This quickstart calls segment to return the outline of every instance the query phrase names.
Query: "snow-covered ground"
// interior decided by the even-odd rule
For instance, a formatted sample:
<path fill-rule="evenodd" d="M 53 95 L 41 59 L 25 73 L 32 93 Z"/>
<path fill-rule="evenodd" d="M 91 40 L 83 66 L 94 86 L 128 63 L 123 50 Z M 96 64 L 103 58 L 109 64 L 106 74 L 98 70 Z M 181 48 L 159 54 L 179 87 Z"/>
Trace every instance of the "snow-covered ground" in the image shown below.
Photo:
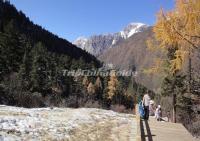
<path fill-rule="evenodd" d="M 52 141 L 90 141 L 130 141 L 135 140 L 136 132 L 136 121 L 133 115 L 129 114 L 122 114 L 107 110 L 98 109 L 92 108 L 81 108 L 77 109 L 67 108 L 52 108 L 54 109 L 46 108 L 36 108 L 30 109 L 15 107 L 0 105 L 0 141 Z"/>

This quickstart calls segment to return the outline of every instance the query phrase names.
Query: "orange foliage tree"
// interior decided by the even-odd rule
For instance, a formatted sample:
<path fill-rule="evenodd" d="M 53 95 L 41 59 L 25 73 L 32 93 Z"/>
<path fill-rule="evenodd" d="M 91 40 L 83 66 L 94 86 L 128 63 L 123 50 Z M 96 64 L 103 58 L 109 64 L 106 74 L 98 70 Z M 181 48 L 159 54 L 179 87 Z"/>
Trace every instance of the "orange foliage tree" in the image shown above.
<path fill-rule="evenodd" d="M 167 52 L 169 52 L 169 50 L 174 50 L 174 52 L 173 57 L 169 58 L 169 72 L 173 75 L 182 70 L 183 64 L 188 64 L 188 91 L 189 95 L 191 92 L 192 70 L 192 59 L 191 59 L 195 51 L 198 51 L 195 49 L 199 49 L 200 45 L 200 0 L 176 0 L 176 5 L 174 9 L 166 12 L 161 9 L 157 16 L 157 21 L 153 29 L 153 30 L 155 34 L 155 38 L 158 42 L 158 45 L 159 49 L 163 49 Z M 174 121 L 175 119 L 175 99 L 173 100 L 174 110 Z M 148 41 L 148 44 L 151 45 L 151 41 Z M 161 64 L 163 63 L 158 63 Z"/>

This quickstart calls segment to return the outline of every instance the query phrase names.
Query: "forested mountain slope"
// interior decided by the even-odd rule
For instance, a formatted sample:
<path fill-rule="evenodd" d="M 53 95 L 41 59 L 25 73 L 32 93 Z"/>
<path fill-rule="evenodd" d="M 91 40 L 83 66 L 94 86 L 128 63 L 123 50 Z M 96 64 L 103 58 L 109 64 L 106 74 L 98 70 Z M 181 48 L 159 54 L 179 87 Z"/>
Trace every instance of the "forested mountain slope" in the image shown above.
<path fill-rule="evenodd" d="M 5 104 L 22 106 L 29 107 L 40 106 L 45 105 L 43 101 L 47 101 L 40 97 L 48 96 L 53 97 L 68 96 L 72 90 L 71 86 L 75 83 L 73 77 L 63 77 L 63 70 L 92 68 L 96 68 L 100 66 L 100 62 L 96 58 L 85 51 L 77 47 L 66 40 L 62 39 L 30 21 L 22 12 L 17 11 L 15 7 L 6 1 L 0 0 L 0 103 Z M 34 103 L 32 99 L 35 99 L 35 105 Z M 51 100 L 56 103 L 56 100 Z"/>
<path fill-rule="evenodd" d="M 17 11 L 15 7 L 8 2 L 4 2 L 1 0 L 0 3 L 1 10 L 0 13 L 0 29 L 1 33 L 5 33 L 9 34 L 10 32 L 25 36 L 25 38 L 31 42 L 31 44 L 33 44 L 37 42 L 41 42 L 47 47 L 48 51 L 55 52 L 53 53 L 65 54 L 71 57 L 71 58 L 78 59 L 82 57 L 85 62 L 91 62 L 93 61 L 95 65 L 98 65 L 98 62 L 95 57 L 75 46 L 66 40 L 58 37 L 58 36 L 44 29 L 40 26 L 35 24 L 26 17 L 24 13 L 20 11 Z"/>

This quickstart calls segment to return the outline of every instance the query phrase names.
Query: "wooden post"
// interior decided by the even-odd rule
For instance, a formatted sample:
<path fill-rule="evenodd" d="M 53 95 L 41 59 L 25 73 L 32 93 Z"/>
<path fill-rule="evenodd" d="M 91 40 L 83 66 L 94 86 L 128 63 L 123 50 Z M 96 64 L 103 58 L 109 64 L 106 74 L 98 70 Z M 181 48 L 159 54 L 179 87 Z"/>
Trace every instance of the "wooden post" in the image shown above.
<path fill-rule="evenodd" d="M 141 135 L 140 122 L 139 108 L 139 106 L 140 105 L 136 104 L 135 109 L 136 116 L 136 120 L 137 124 L 136 123 L 137 127 L 136 136 L 136 141 L 141 141 Z"/>
<path fill-rule="evenodd" d="M 176 123 L 176 94 L 173 94 L 173 122 Z"/>

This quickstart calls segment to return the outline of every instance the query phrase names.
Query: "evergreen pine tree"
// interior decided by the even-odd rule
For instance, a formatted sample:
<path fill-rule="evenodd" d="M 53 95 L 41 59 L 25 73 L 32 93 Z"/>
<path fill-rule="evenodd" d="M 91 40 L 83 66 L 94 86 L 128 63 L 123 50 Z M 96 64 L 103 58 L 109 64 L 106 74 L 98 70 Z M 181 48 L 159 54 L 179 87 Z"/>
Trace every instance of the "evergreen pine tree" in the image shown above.
<path fill-rule="evenodd" d="M 103 91 L 102 81 L 101 83 L 101 78 L 99 77 L 98 76 L 95 82 L 95 89 L 97 97 L 98 100 L 102 100 L 102 96 L 103 92 L 102 89 Z"/>
<path fill-rule="evenodd" d="M 38 42 L 40 43 L 37 43 L 34 47 L 32 51 L 33 60 L 32 65 L 31 77 L 32 89 L 34 91 L 43 92 L 46 88 L 48 79 L 47 74 L 47 62 L 46 55 L 47 51 L 45 47 L 44 47 L 42 43 Z"/>

